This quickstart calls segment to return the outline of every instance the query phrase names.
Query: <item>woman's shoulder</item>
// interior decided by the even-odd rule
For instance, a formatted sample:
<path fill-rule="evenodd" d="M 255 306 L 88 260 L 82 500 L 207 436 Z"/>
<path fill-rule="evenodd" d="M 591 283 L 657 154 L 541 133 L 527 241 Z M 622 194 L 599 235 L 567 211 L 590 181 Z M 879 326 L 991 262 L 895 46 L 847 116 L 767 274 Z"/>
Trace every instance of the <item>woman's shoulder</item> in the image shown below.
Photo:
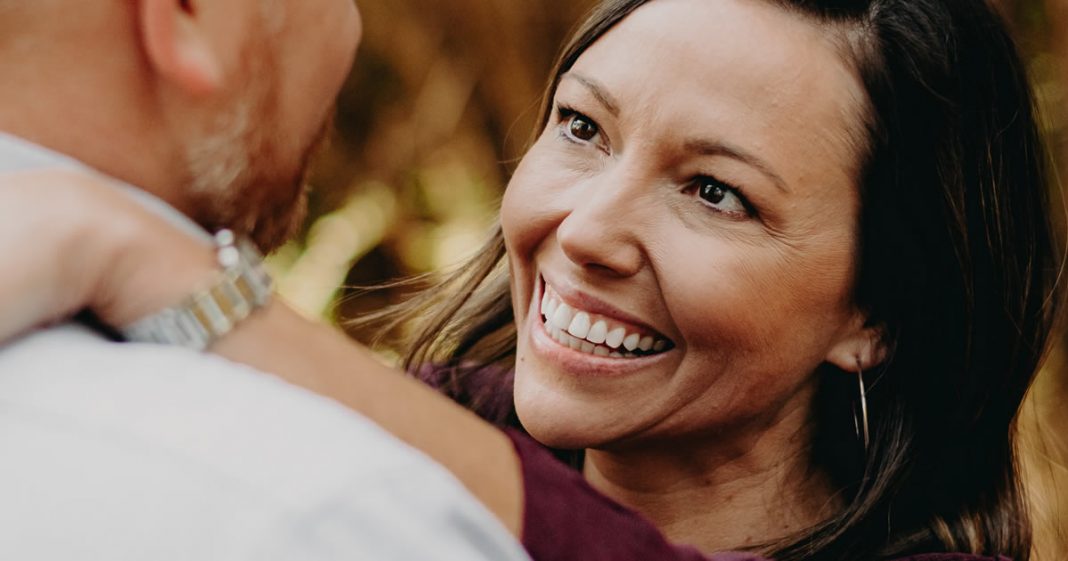
<path fill-rule="evenodd" d="M 499 427 L 511 427 L 516 428 L 520 426 L 515 414 L 513 398 L 514 370 L 500 365 L 452 365 L 428 364 L 417 368 L 412 372 L 415 377 L 475 413 L 488 422 Z"/>

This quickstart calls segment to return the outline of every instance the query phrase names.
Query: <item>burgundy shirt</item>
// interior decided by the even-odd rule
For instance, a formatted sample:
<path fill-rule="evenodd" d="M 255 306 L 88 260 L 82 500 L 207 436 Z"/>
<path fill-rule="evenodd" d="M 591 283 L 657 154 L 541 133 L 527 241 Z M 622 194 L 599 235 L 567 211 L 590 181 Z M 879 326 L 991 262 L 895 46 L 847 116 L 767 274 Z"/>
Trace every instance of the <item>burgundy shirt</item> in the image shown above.
<path fill-rule="evenodd" d="M 654 525 L 640 514 L 621 505 L 595 490 L 578 471 L 565 465 L 547 449 L 516 428 L 504 428 L 513 443 L 521 463 L 525 498 L 522 543 L 534 561 L 769 561 L 752 553 L 725 552 L 707 556 L 692 547 L 672 545 Z M 446 372 L 440 369 L 424 369 L 417 373 L 418 377 L 499 426 L 517 426 L 512 400 L 512 373 L 490 368 L 471 374 L 462 388 L 450 384 Z M 1012 561 L 1002 556 L 994 559 L 966 554 L 929 554 L 906 557 L 898 561 Z"/>
<path fill-rule="evenodd" d="M 579 472 L 564 465 L 540 444 L 518 430 L 509 428 L 504 431 L 511 438 L 520 459 L 524 481 L 525 500 L 522 542 L 534 561 L 560 561 L 571 560 L 596 561 L 767 561 L 752 553 L 722 553 L 706 556 L 692 547 L 671 545 L 654 525 L 639 514 L 622 506 L 593 489 Z M 1003 557 L 995 559 L 965 554 L 929 554 L 907 557 L 899 561 L 1011 561 Z"/>

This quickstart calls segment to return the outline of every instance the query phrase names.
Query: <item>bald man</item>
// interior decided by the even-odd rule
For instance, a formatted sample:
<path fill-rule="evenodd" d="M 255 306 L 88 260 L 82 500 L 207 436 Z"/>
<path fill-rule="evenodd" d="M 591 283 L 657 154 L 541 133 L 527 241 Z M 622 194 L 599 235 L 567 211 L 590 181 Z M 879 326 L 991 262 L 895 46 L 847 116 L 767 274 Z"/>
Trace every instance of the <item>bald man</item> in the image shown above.
<path fill-rule="evenodd" d="M 340 404 L 257 371 L 179 347 L 116 343 L 82 324 L 66 324 L 33 333 L 0 350 L 0 559 L 159 560 L 506 560 L 526 558 L 508 532 L 443 469 Z M 0 172 L 44 168 L 92 169 L 107 176 L 117 187 L 198 237 L 225 226 L 269 249 L 284 241 L 302 219 L 305 165 L 331 112 L 329 108 L 348 71 L 360 34 L 360 20 L 352 0 L 0 0 Z M 22 232 L 28 245 L 48 228 Z"/>

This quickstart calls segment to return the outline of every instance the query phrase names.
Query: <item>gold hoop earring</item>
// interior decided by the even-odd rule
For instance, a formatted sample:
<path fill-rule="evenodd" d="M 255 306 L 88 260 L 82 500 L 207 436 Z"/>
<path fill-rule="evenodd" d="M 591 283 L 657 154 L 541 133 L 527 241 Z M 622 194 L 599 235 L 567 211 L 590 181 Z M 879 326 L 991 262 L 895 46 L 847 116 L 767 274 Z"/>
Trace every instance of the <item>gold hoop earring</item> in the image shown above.
<path fill-rule="evenodd" d="M 859 388 L 859 416 L 856 405 L 854 408 L 854 423 L 857 436 L 864 446 L 864 451 L 868 452 L 870 440 L 868 410 L 866 396 L 866 390 L 863 372 L 860 359 L 857 356 L 857 376 Z"/>

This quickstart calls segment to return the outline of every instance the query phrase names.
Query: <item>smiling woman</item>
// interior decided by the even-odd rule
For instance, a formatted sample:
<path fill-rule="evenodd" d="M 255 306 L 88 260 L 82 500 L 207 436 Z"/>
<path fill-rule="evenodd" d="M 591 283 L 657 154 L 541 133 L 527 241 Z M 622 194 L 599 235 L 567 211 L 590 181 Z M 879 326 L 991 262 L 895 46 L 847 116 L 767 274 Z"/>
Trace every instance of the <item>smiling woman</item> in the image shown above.
<path fill-rule="evenodd" d="M 511 419 L 548 447 L 584 451 L 569 457 L 595 488 L 650 517 L 672 539 L 714 550 L 756 546 L 778 559 L 884 559 L 925 551 L 959 551 L 1029 557 L 1030 529 L 1017 486 L 1013 419 L 1045 347 L 1054 264 L 1046 208 L 1045 173 L 1028 86 L 1011 43 L 994 14 L 982 2 L 636 1 L 603 1 L 562 54 L 546 97 L 542 130 L 511 180 L 502 205 L 500 234 L 469 265 L 428 295 L 389 313 L 394 321 L 419 320 L 423 326 L 409 342 L 408 366 L 440 365 L 435 378 L 454 398 L 501 422 Z"/>
<path fill-rule="evenodd" d="M 1030 558 L 1030 523 L 1020 495 L 1015 458 L 1015 418 L 1042 356 L 1058 299 L 1043 162 L 1029 85 L 1002 23 L 984 0 L 603 0 L 564 49 L 548 87 L 539 133 L 509 183 L 495 236 L 470 263 L 408 303 L 372 318 L 414 325 L 405 366 L 479 416 L 481 420 L 407 378 L 391 376 L 363 350 L 273 304 L 221 340 L 214 351 L 335 399 L 359 411 L 449 468 L 523 542 L 534 559 L 753 560 L 758 553 L 781 561 L 878 560 L 978 561 L 1004 555 L 1020 561 Z M 134 240 L 139 271 L 156 271 L 148 260 L 163 255 L 169 268 L 212 275 L 203 247 L 156 232 L 147 219 Z M 98 282 L 106 294 L 138 295 L 160 308 L 190 289 L 188 281 L 109 276 Z M 105 320 L 121 326 L 132 320 L 90 298 L 90 305 Z M 574 471 L 554 462 L 546 448 L 569 461 Z M 750 550 L 741 557 L 712 552 Z"/>

